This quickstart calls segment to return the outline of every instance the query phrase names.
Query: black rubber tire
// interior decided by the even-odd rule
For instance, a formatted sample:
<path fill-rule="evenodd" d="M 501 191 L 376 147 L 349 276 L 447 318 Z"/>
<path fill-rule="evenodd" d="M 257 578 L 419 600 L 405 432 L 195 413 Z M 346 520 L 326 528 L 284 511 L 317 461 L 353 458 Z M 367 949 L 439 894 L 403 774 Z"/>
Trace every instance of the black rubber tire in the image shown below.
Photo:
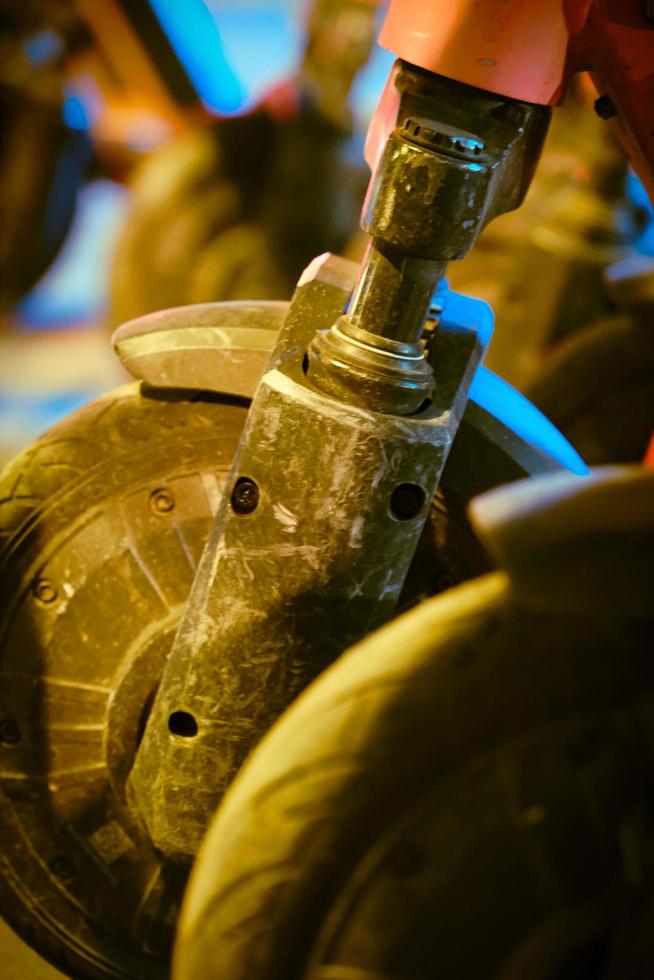
<path fill-rule="evenodd" d="M 83 864 L 93 826 L 118 826 L 140 844 L 133 852 L 135 864 L 153 873 L 162 861 L 132 827 L 115 787 L 124 782 L 124 762 L 109 760 L 109 749 L 88 748 L 87 754 L 104 762 L 87 789 L 68 786 L 66 777 L 49 775 L 62 766 L 62 733 L 76 752 L 69 707 L 59 736 L 46 728 L 53 710 L 52 691 L 43 678 L 54 674 L 59 691 L 71 675 L 89 695 L 88 705 L 66 694 L 81 718 L 81 728 L 103 728 L 105 740 L 111 732 L 122 663 L 137 638 L 160 629 L 158 636 L 150 638 L 144 667 L 164 659 L 175 628 L 170 618 L 181 614 L 241 432 L 247 405 L 224 400 L 145 397 L 136 383 L 110 393 L 63 420 L 10 463 L 0 478 L 0 718 L 5 726 L 0 732 L 0 836 L 4 840 L 0 864 L 0 910 L 9 923 L 35 948 L 68 975 L 97 977 L 114 976 L 148 978 L 165 976 L 172 931 L 164 937 L 130 935 L 130 923 L 119 923 L 123 908 L 130 908 L 130 880 L 138 880 L 132 866 L 117 872 L 111 862 L 94 877 Z M 93 576 L 71 568 L 63 582 L 49 572 L 58 594 L 55 602 L 40 601 L 36 589 L 45 569 L 62 568 L 62 552 L 97 527 Z M 153 514 L 147 499 L 166 487 L 176 495 L 173 513 Z M 85 579 L 70 607 L 66 582 Z M 106 707 L 93 708 L 100 690 L 112 691 Z M 149 521 L 150 529 L 141 541 L 128 539 Z M 125 568 L 125 558 L 137 573 L 135 592 Z M 80 872 L 68 880 L 62 859 Z M 98 570 L 106 568 L 108 579 L 94 584 Z M 103 863 L 91 848 L 90 869 Z M 35 674 L 30 686 L 22 677 L 26 669 Z M 120 540 L 105 547 L 105 532 Z M 34 768 L 49 779 L 31 778 Z M 77 545 L 77 562 L 87 560 Z M 166 601 L 157 603 L 153 585 Z M 136 732 L 140 708 L 132 722 Z M 14 772 L 26 778 L 11 781 Z"/>
<path fill-rule="evenodd" d="M 7 464 L 0 476 L 0 569 L 17 563 L 25 533 L 37 521 L 45 518 L 59 496 L 91 477 L 96 468 L 113 468 L 134 456 L 138 459 L 143 450 L 178 442 L 189 444 L 189 430 L 198 430 L 208 440 L 215 441 L 217 432 L 228 441 L 229 449 L 216 462 L 217 469 L 226 472 L 241 431 L 245 408 L 237 402 L 215 399 L 144 396 L 136 382 L 112 391 L 67 417 L 44 434 Z M 47 526 L 41 533 L 41 540 L 48 538 Z"/>
<path fill-rule="evenodd" d="M 654 323 L 622 314 L 597 322 L 555 349 L 535 379 L 527 386 L 526 395 L 564 434 L 590 466 L 618 462 L 639 462 L 643 459 L 654 425 Z"/>
<path fill-rule="evenodd" d="M 242 150 L 249 157 L 235 175 L 230 158 L 237 150 L 226 142 L 224 121 L 220 126 L 190 133 L 148 157 L 138 168 L 131 182 L 133 204 L 114 251 L 111 287 L 111 321 L 114 327 L 153 310 L 215 300 L 287 299 L 296 283 L 280 271 L 278 257 L 249 197 L 256 199 L 264 194 L 270 148 L 258 147 L 256 138 Z M 253 123 L 247 116 L 228 122 L 226 131 L 244 130 L 241 140 Z M 248 174 L 252 166 L 259 170 L 258 176 Z"/>
<path fill-rule="evenodd" d="M 27 85 L 21 90 L 20 84 L 0 85 L 0 98 L 3 109 L 3 137 L 0 155 L 2 225 L 0 229 L 0 307 L 5 314 L 30 291 L 51 265 L 62 247 L 73 224 L 79 193 L 86 178 L 93 151 L 88 133 L 68 128 L 63 122 L 60 105 L 55 99 L 56 79 L 52 76 L 47 99 L 32 93 Z M 29 166 L 29 181 L 25 177 Z"/>
<path fill-rule="evenodd" d="M 474 868 L 479 849 L 468 851 L 460 863 L 473 870 L 471 889 L 443 887 L 446 897 L 439 909 L 457 908 L 455 964 L 438 961 L 438 916 L 427 916 L 426 932 L 435 953 L 426 973 L 411 964 L 412 944 L 394 946 L 392 964 L 367 961 L 361 951 L 383 945 L 411 914 L 404 910 L 417 883 L 386 882 L 384 914 L 354 936 L 352 961 L 314 959 L 326 923 L 341 928 L 333 916 L 348 881 L 360 888 L 387 830 L 414 816 L 417 804 L 433 801 L 428 821 L 441 813 L 430 794 L 439 791 L 441 806 L 457 800 L 455 774 L 472 772 L 474 780 L 493 753 L 503 762 L 533 738 L 549 743 L 561 737 L 587 807 L 575 841 L 555 828 L 547 833 L 551 865 L 535 859 L 536 873 L 551 883 L 550 874 L 575 863 L 573 854 L 597 828 L 590 787 L 597 787 L 597 755 L 611 754 L 625 731 L 638 743 L 638 719 L 651 718 L 654 669 L 647 633 L 607 636 L 601 622 L 554 616 L 546 609 L 528 615 L 514 607 L 504 573 L 497 572 L 427 602 L 361 642 L 324 673 L 280 719 L 242 769 L 220 807 L 194 866 L 181 915 L 173 971 L 176 980 L 309 980 L 360 976 L 428 980 L 432 977 L 559 977 L 559 973 L 474 971 L 456 967 L 475 946 L 494 903 L 492 878 L 480 905 Z M 599 793 L 613 807 L 613 835 L 600 855 L 598 879 L 614 869 L 618 826 L 633 803 L 633 766 L 628 766 L 621 787 L 612 789 L 603 782 Z M 472 792 L 458 824 L 450 819 L 452 846 L 456 851 L 483 820 Z M 507 813 L 531 812 L 520 787 L 508 777 L 501 794 Z M 449 872 L 450 852 L 431 854 L 426 887 L 439 888 Z M 643 737 L 635 785 L 645 766 L 646 812 L 651 812 L 652 771 Z M 611 977 L 645 978 L 638 965 Z M 499 866 L 510 890 L 515 869 Z M 484 841 L 486 852 L 504 843 L 494 838 Z M 554 873 L 554 905 L 570 896 L 557 891 Z M 560 977 L 605 976 L 581 971 Z M 494 783 L 502 787 L 501 765 Z"/>
<path fill-rule="evenodd" d="M 148 312 L 190 302 L 190 288 L 197 266 L 207 247 L 213 240 L 243 220 L 238 189 L 226 179 L 220 180 L 221 162 L 220 148 L 210 131 L 201 131 L 182 138 L 149 157 L 139 166 L 132 181 L 132 207 L 117 243 L 114 256 L 111 287 L 111 321 L 115 326 Z M 217 273 L 226 298 L 230 298 L 231 260 L 227 269 Z"/>
<path fill-rule="evenodd" d="M 190 133 L 148 157 L 138 169 L 132 182 L 133 205 L 115 251 L 111 290 L 111 320 L 115 326 L 152 310 L 198 302 L 221 300 L 286 299 L 291 296 L 301 271 L 314 256 L 325 251 L 342 253 L 357 228 L 356 218 L 367 181 L 367 172 L 351 163 L 347 135 L 307 103 L 293 118 L 280 120 L 263 105 L 244 115 L 221 120 L 219 124 Z"/>
<path fill-rule="evenodd" d="M 212 480 L 213 501 L 194 517 L 191 497 L 187 503 L 184 530 L 188 550 L 197 564 L 218 502 L 219 485 L 229 470 L 246 415 L 247 403 L 226 399 L 143 392 L 137 383 L 108 394 L 61 422 L 10 463 L 0 478 L 0 678 L 11 640 L 12 662 L 16 664 L 17 649 L 24 649 L 25 663 L 49 661 L 49 638 L 40 636 L 35 644 L 31 619 L 50 621 L 46 606 L 33 599 L 42 571 L 60 546 L 96 520 L 103 510 L 133 498 L 135 489 L 147 495 L 168 484 L 181 473 L 202 474 Z M 0 860 L 0 910 L 26 940 L 62 969 L 77 976 L 157 977 L 166 974 L 163 940 L 149 955 L 116 932 L 109 912 L 99 940 L 82 939 L 84 916 L 75 919 L 75 887 L 54 879 L 47 863 L 66 846 L 48 789 L 34 793 L 33 808 L 42 815 L 31 838 L 27 824 L 22 844 L 16 843 L 17 818 L 0 791 L 0 833 L 5 833 L 6 851 Z M 432 508 L 402 599 L 403 608 L 488 568 L 486 552 L 472 531 L 465 515 L 466 497 L 446 488 L 447 475 Z M 147 618 L 146 602 L 119 610 L 111 620 L 116 583 L 110 589 L 89 594 L 88 602 L 97 603 L 98 628 L 120 650 L 131 627 L 139 637 Z M 169 590 L 180 609 L 193 579 L 192 564 L 170 549 L 158 553 L 153 537 L 142 557 L 160 586 Z M 21 705 L 0 686 L 0 720 L 20 718 Z M 54 913 L 44 914 L 38 903 L 49 888 L 64 895 Z M 0 753 L 8 766 L 20 769 L 9 732 L 5 743 L 0 733 Z M 22 631 L 11 633 L 18 609 L 25 609 Z M 33 694 L 30 710 L 38 720 L 38 707 Z M 165 653 L 165 642 L 158 640 L 157 658 Z M 166 618 L 166 638 L 175 630 Z M 102 820 L 127 819 L 122 812 Z M 143 842 L 143 860 L 150 860 Z M 84 670 L 91 671 L 87 653 Z"/>

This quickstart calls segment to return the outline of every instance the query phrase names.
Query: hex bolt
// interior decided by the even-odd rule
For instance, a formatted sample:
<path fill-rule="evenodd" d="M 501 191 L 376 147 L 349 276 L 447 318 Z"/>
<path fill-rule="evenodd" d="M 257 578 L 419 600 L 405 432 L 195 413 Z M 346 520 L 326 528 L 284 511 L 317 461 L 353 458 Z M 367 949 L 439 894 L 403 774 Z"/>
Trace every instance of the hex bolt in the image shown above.
<path fill-rule="evenodd" d="M 20 729 L 16 721 L 10 718 L 0 720 L 0 743 L 8 746 L 17 744 L 20 740 L 21 736 Z"/>
<path fill-rule="evenodd" d="M 50 604 L 57 600 L 58 592 L 53 583 L 49 579 L 41 578 L 35 581 L 32 589 L 34 597 L 40 602 L 44 604 Z"/>
<path fill-rule="evenodd" d="M 164 515 L 169 513 L 175 508 L 175 500 L 173 494 L 165 489 L 161 488 L 152 492 L 149 499 L 150 507 L 153 512 L 158 515 Z"/>
<path fill-rule="evenodd" d="M 256 483 L 248 477 L 241 477 L 236 483 L 231 498 L 231 504 L 234 511 L 238 514 L 244 515 L 252 513 L 258 505 L 260 496 L 259 489 Z"/>
<path fill-rule="evenodd" d="M 75 864 L 72 859 L 65 855 L 56 855 L 51 861 L 49 866 L 52 873 L 57 877 L 64 881 L 72 879 L 77 873 L 77 869 Z"/>

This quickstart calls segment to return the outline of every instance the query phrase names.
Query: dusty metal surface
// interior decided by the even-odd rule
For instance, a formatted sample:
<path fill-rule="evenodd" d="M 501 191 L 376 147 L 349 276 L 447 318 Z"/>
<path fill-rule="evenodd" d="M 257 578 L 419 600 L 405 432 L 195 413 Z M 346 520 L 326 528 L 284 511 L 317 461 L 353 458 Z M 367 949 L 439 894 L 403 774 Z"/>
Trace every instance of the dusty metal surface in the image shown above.
<path fill-rule="evenodd" d="M 328 329 L 318 334 L 309 347 L 308 377 L 321 389 L 345 401 L 384 413 L 407 415 L 419 411 L 433 389 L 435 379 L 422 358 L 421 337 L 436 285 L 448 261 L 465 256 L 485 225 L 497 215 L 516 208 L 524 197 L 547 129 L 550 111 L 542 107 L 503 100 L 397 61 L 382 100 L 388 99 L 386 123 L 392 127 L 373 171 L 362 215 L 362 227 L 370 236 L 347 311 Z"/>
<path fill-rule="evenodd" d="M 395 608 L 445 460 L 465 406 L 467 389 L 482 351 L 473 333 L 459 336 L 464 356 L 439 355 L 440 336 L 431 360 L 437 373 L 434 400 L 421 414 L 411 417 L 384 414 L 335 400 L 312 385 L 304 370 L 304 353 L 317 328 L 331 324 L 342 308 L 351 269 L 343 260 L 324 257 L 302 276 L 267 372 L 259 384 L 212 536 L 208 544 L 129 781 L 131 800 L 157 847 L 178 859 L 192 855 L 222 794 L 247 753 L 295 695 L 350 644 L 389 618 Z"/>
<path fill-rule="evenodd" d="M 518 207 L 527 192 L 549 123 L 550 111 L 545 107 L 507 99 L 446 79 L 400 61 L 395 64 L 384 95 L 390 117 L 388 138 L 374 170 L 362 217 L 362 225 L 374 240 L 381 240 L 417 258 L 445 261 L 464 257 L 491 218 Z"/>
<path fill-rule="evenodd" d="M 252 396 L 268 362 L 288 309 L 288 303 L 260 304 L 227 303 L 206 304 L 200 308 L 191 306 L 144 316 L 125 325 L 114 334 L 115 349 L 125 368 L 149 388 L 167 390 L 172 386 L 168 366 L 175 351 L 185 351 L 175 372 L 176 384 L 171 387 L 181 392 L 197 390 L 207 394 Z M 510 425 L 529 410 L 540 426 L 546 421 L 516 391 L 512 391 L 514 419 L 497 417 L 492 388 L 487 394 L 485 388 L 469 397 L 461 424 L 461 436 L 455 439 L 446 470 L 456 476 L 447 481 L 468 499 L 491 487 L 526 476 L 558 469 L 567 464 L 553 450 L 539 449 L 526 434 L 518 434 Z M 435 294 L 433 300 L 434 315 L 452 325 L 458 322 L 474 323 L 485 345 L 490 338 L 491 317 L 479 302 L 444 289 Z M 340 259 L 339 273 L 332 284 L 323 281 L 324 299 L 344 307 L 355 281 L 356 264 Z M 316 329 L 320 324 L 320 317 L 305 304 L 303 316 L 315 318 Z M 488 376 L 489 372 L 481 365 L 477 375 Z M 193 334 L 189 341 L 183 335 L 187 329 Z M 141 331 L 146 335 L 142 347 L 139 338 Z M 245 364 L 248 351 L 253 364 Z"/>

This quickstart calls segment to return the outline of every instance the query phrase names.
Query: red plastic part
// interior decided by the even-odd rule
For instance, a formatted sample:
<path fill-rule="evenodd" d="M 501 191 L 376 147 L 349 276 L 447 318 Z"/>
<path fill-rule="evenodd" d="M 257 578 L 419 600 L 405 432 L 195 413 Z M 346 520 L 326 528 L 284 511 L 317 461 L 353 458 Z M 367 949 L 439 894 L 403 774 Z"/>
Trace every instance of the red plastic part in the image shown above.
<path fill-rule="evenodd" d="M 506 96 L 534 103 L 552 105 L 560 101 L 564 85 L 570 36 L 583 26 L 590 0 L 459 0 L 392 0 L 380 37 L 380 43 L 401 58 L 426 69 L 470 85 Z"/>
<path fill-rule="evenodd" d="M 646 5 L 644 0 L 594 0 L 587 22 L 579 39 L 576 54 L 578 67 L 589 67 L 592 79 L 600 94 L 608 97 L 616 112 L 613 122 L 617 135 L 654 203 L 654 24 L 646 21 Z"/>
<path fill-rule="evenodd" d="M 643 461 L 644 468 L 653 469 L 654 471 L 654 431 L 651 437 L 647 451 Z"/>
<path fill-rule="evenodd" d="M 615 127 L 633 165 L 654 201 L 654 24 L 648 21 L 646 0 L 392 0 L 379 41 L 403 60 L 466 84 L 509 97 L 539 104 L 555 105 L 563 99 L 568 78 L 575 71 L 589 69 L 600 94 L 606 95 L 615 111 Z M 383 121 L 374 120 L 370 133 L 368 157 L 375 157 L 376 133 L 383 132 Z M 386 92 L 379 109 L 384 114 L 389 105 L 390 95 Z"/>

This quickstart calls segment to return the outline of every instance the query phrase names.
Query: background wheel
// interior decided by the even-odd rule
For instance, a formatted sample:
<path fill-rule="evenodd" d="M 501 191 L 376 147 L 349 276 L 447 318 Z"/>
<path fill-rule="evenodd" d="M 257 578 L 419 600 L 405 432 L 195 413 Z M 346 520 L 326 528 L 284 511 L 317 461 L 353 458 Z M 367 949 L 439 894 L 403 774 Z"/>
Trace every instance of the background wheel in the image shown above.
<path fill-rule="evenodd" d="M 74 976 L 164 977 L 186 871 L 162 861 L 125 805 L 125 783 L 246 416 L 247 403 L 229 399 L 147 394 L 134 383 L 104 397 L 57 425 L 9 465 L 0 479 L 0 830 L 4 846 L 0 866 L 0 895 L 4 917 L 42 954 Z M 404 607 L 488 568 L 488 557 L 464 516 L 469 490 L 449 487 L 446 475 L 433 507 L 401 601 Z"/>
<path fill-rule="evenodd" d="M 546 362 L 537 377 L 527 388 L 526 395 L 567 437 L 588 464 L 593 465 L 617 462 L 638 462 L 643 458 L 654 426 L 654 328 L 650 317 L 639 317 L 625 314 L 599 321 L 561 344 Z"/>

